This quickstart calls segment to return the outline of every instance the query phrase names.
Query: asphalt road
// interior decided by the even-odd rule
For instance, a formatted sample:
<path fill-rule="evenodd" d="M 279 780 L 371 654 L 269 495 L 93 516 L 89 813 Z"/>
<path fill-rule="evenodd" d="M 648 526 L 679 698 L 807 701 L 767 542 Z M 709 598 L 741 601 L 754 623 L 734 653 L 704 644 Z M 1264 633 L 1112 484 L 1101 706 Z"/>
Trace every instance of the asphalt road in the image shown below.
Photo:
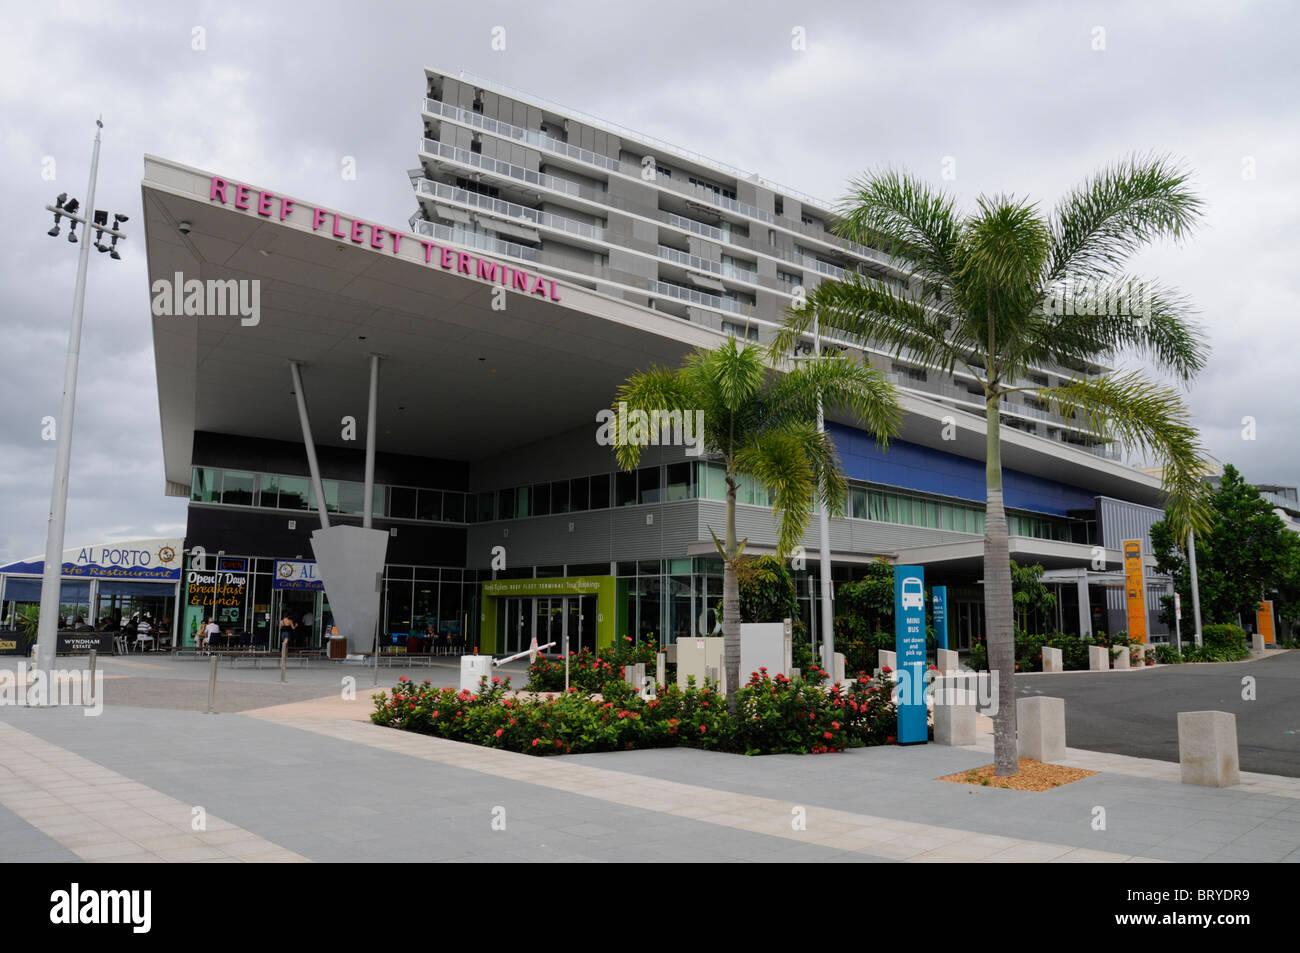
<path fill-rule="evenodd" d="M 1300 651 L 1289 651 L 1278 655 L 1236 663 L 1163 665 L 1135 672 L 1035 674 L 1017 677 L 1017 696 L 1040 694 L 1066 699 L 1067 744 L 1071 747 L 1178 762 L 1177 713 L 1183 711 L 1216 710 L 1235 713 L 1241 770 L 1300 777 Z M 1245 678 L 1254 678 L 1254 700 L 1243 700 Z"/>

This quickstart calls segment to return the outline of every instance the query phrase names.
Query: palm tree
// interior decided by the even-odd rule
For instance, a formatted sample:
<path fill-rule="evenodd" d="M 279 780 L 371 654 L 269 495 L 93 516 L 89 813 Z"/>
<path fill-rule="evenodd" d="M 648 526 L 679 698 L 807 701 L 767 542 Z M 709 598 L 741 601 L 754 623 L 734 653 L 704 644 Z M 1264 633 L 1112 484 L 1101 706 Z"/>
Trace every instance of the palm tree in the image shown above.
<path fill-rule="evenodd" d="M 1131 157 L 1097 173 L 1069 192 L 1048 216 L 1027 200 L 1005 195 L 978 198 L 974 209 L 959 215 L 951 198 L 908 175 L 888 170 L 853 181 L 835 229 L 843 237 L 890 253 L 908 276 L 904 286 L 851 273 L 842 281 L 824 281 L 808 297 L 806 308 L 791 313 L 772 346 L 788 353 L 813 320 L 849 339 L 872 343 L 933 371 L 949 376 L 959 364 L 981 383 L 985 400 L 987 496 L 983 571 L 990 666 L 999 678 L 999 707 L 995 722 L 996 775 L 1017 773 L 1011 574 L 1001 466 L 1000 408 L 1005 395 L 1026 390 L 1105 441 L 1115 439 L 1128 448 L 1161 459 L 1167 501 L 1183 532 L 1204 527 L 1207 511 L 1199 464 L 1205 456 L 1178 391 L 1131 371 L 1085 376 L 1090 366 L 1125 352 L 1145 357 L 1186 385 L 1204 365 L 1208 351 L 1182 297 L 1152 282 L 1137 282 L 1123 271 L 1124 263 L 1140 248 L 1160 238 L 1183 239 L 1200 219 L 1202 202 L 1188 189 L 1188 175 L 1163 158 Z M 1084 374 L 1057 386 L 1022 385 L 1032 367 L 1050 364 Z"/>
<path fill-rule="evenodd" d="M 778 521 L 777 552 L 783 558 L 795 548 L 808 523 L 815 498 L 832 513 L 842 512 L 848 488 L 831 438 L 817 429 L 815 421 L 819 394 L 828 410 L 840 408 L 850 413 L 884 445 L 898 431 L 901 415 L 894 388 L 879 371 L 839 356 L 809 361 L 783 375 L 771 374 L 764 351 L 758 346 L 738 345 L 734 336 L 715 349 L 697 349 L 677 371 L 656 367 L 631 377 L 618 391 L 614 407 L 613 435 L 617 462 L 625 471 L 637 468 L 644 445 L 634 425 L 636 412 L 703 413 L 702 453 L 720 457 L 726 484 L 726 525 L 723 539 L 710 529 L 724 565 L 723 621 L 725 674 L 730 706 L 734 708 L 734 691 L 740 687 L 740 622 L 737 568 L 747 540 L 737 540 L 735 524 L 736 490 L 742 476 L 768 487 Z"/>

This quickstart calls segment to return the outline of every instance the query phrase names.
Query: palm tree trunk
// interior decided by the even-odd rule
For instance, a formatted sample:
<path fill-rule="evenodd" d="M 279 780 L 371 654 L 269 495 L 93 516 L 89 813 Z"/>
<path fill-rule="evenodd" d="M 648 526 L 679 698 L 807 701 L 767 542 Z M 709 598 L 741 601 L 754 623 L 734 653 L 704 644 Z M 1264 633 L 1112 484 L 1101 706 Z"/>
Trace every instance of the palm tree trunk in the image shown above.
<path fill-rule="evenodd" d="M 1013 598 L 1010 564 L 1008 530 L 1004 505 L 1000 450 L 1000 395 L 993 394 L 986 401 L 987 436 L 986 486 L 987 494 L 983 573 L 984 577 L 985 627 L 990 670 L 997 675 L 998 709 L 994 718 L 995 776 L 1018 774 L 1018 756 L 1014 682 Z"/>
<path fill-rule="evenodd" d="M 737 575 L 736 571 L 737 543 L 735 524 L 736 500 L 736 480 L 729 471 L 726 475 L 727 494 L 726 525 L 724 546 L 726 553 L 724 564 L 723 597 L 724 666 L 728 711 L 734 715 L 736 707 L 736 692 L 739 687 L 740 653 L 740 619 Z"/>

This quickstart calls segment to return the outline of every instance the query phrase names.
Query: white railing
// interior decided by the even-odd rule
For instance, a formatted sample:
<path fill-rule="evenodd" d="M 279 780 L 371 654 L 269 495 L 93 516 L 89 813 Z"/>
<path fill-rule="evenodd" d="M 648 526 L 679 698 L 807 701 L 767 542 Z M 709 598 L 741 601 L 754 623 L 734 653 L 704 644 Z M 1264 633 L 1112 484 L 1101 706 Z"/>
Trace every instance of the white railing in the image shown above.
<path fill-rule="evenodd" d="M 438 198 L 473 206 L 501 216 L 525 220 L 533 224 L 579 235 L 594 241 L 604 241 L 604 229 L 567 218 L 465 190 L 421 177 L 415 180 L 417 191 Z"/>
<path fill-rule="evenodd" d="M 415 233 L 438 238 L 445 242 L 467 245 L 508 256 L 536 262 L 538 258 L 537 250 L 523 245 L 494 238 L 490 236 L 458 229 L 422 220 L 416 220 L 411 223 Z"/>
<path fill-rule="evenodd" d="M 757 285 L 757 273 L 732 264 L 701 258 L 664 245 L 658 245 L 659 257 L 676 263 L 688 268 L 699 270 L 706 270 L 714 274 Z"/>
<path fill-rule="evenodd" d="M 652 281 L 650 287 L 650 292 L 665 295 L 680 300 L 710 308 L 740 314 L 740 304 L 733 299 L 701 292 L 682 286 L 662 281 Z"/>
<path fill-rule="evenodd" d="M 546 188 L 572 195 L 582 196 L 582 186 L 576 182 L 531 170 L 465 150 L 455 148 L 428 138 L 420 138 L 421 152 L 450 160 Z M 587 188 L 604 190 L 603 182 Z"/>
<path fill-rule="evenodd" d="M 618 160 L 570 144 L 537 131 L 527 129 L 471 111 L 449 105 L 438 100 L 426 97 L 424 101 L 424 111 L 441 116 L 537 147 L 561 154 L 610 171 L 619 171 L 620 165 Z"/>
<path fill-rule="evenodd" d="M 666 213 L 668 224 L 714 240 L 729 242 L 730 238 L 723 230 L 673 213 Z"/>

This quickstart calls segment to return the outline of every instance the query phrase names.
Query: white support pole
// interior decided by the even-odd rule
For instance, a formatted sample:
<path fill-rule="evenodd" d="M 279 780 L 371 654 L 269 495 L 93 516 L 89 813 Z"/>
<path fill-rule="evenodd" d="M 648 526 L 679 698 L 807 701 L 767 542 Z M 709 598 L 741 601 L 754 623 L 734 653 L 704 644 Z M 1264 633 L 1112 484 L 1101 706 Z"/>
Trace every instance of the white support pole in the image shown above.
<path fill-rule="evenodd" d="M 66 512 L 71 445 L 74 425 L 80 342 L 82 335 L 86 282 L 90 248 L 90 223 L 94 217 L 97 170 L 100 151 L 102 122 L 97 120 L 85 206 L 85 216 L 78 261 L 71 327 L 69 335 L 60 417 L 56 437 L 56 459 L 47 529 L 38 629 L 36 670 L 45 673 L 45 684 L 50 686 L 57 641 L 57 622 L 61 598 L 62 556 L 66 522 Z M 48 690 L 40 699 L 40 708 L 51 704 Z"/>
<path fill-rule="evenodd" d="M 301 428 L 311 477 L 318 505 L 318 510 L 322 528 L 326 529 L 330 526 L 325 498 L 306 405 L 299 362 L 291 360 L 289 363 Z"/>
<path fill-rule="evenodd" d="M 1194 531 L 1189 530 L 1188 547 L 1191 578 L 1191 589 L 1194 619 L 1194 640 L 1197 647 L 1202 646 L 1202 621 L 1199 596 L 1199 587 L 1196 554 L 1196 547 Z"/>
<path fill-rule="evenodd" d="M 833 672 L 834 654 L 833 631 L 833 610 L 831 598 L 831 568 L 828 509 L 824 500 L 819 500 L 820 551 L 819 556 L 820 576 L 822 653 L 821 668 L 828 673 Z M 819 434 L 825 434 L 825 427 L 823 403 L 819 391 L 817 403 L 817 425 Z M 821 358 L 819 319 L 814 316 L 814 344 L 816 357 Z"/>
<path fill-rule="evenodd" d="M 380 355 L 370 354 L 370 366 L 364 482 L 363 528 L 372 529 L 373 513 L 375 444 Z"/>

